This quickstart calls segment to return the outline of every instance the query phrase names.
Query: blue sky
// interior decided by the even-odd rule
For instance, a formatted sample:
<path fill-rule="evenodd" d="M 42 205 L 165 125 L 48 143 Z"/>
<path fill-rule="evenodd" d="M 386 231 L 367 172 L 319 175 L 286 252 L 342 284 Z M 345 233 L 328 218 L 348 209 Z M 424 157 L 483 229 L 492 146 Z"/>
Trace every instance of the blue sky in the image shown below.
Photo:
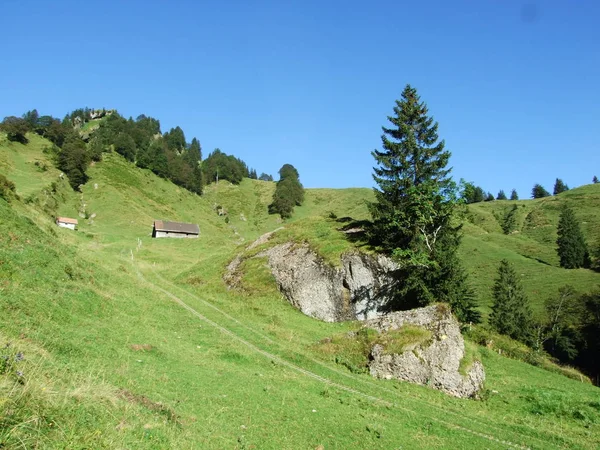
<path fill-rule="evenodd" d="M 274 175 L 285 162 L 295 165 L 306 187 L 372 187 L 372 150 L 380 146 L 381 128 L 407 82 L 416 87 L 440 126 L 439 131 L 452 155 L 453 177 L 472 181 L 493 193 L 516 188 L 523 199 L 529 196 L 533 183 L 541 183 L 551 192 L 556 176 L 573 186 L 590 183 L 594 174 L 600 176 L 600 27 L 600 1 L 545 1 L 532 2 L 505 0 L 451 1 L 241 1 L 219 2 L 189 1 L 108 1 L 96 2 L 3 0 L 1 8 L 4 44 L 0 59 L 0 116 L 19 115 L 32 108 L 59 117 L 80 106 L 116 108 L 125 116 L 149 115 L 160 119 L 163 131 L 179 124 L 189 140 L 197 136 L 205 154 L 217 147 L 246 161 L 252 167 Z"/>

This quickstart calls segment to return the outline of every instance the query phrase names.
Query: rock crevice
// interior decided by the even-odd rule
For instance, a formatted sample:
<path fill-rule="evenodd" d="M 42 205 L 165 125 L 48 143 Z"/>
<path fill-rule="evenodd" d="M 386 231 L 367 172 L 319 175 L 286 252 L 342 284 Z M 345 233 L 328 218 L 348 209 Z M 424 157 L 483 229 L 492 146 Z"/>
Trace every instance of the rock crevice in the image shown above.
<path fill-rule="evenodd" d="M 290 303 L 309 316 L 329 322 L 359 319 L 363 320 L 379 316 L 384 313 L 386 305 L 390 299 L 390 291 L 395 282 L 394 272 L 399 268 L 393 261 L 383 255 L 373 256 L 357 252 L 346 253 L 341 256 L 341 267 L 333 267 L 325 262 L 305 244 L 288 243 L 275 246 L 257 255 L 267 257 L 268 263 L 282 293 Z"/>

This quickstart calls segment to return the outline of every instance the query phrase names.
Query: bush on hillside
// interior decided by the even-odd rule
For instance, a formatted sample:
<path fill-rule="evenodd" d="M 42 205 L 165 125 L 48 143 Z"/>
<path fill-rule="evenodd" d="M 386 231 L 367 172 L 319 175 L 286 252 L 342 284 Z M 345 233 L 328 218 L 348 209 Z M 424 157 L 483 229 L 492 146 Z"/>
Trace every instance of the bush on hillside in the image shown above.
<path fill-rule="evenodd" d="M 0 174 L 0 197 L 9 202 L 12 198 L 16 196 L 16 189 L 14 183 L 6 178 L 4 175 Z"/>

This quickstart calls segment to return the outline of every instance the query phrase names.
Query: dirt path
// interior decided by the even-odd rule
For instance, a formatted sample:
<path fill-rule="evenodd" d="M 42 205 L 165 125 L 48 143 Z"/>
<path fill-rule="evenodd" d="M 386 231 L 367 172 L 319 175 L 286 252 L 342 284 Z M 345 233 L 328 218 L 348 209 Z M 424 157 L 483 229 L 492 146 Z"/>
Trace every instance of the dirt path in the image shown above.
<path fill-rule="evenodd" d="M 484 433 L 448 421 L 437 417 L 425 415 L 400 404 L 371 395 L 322 376 L 289 362 L 279 356 L 264 350 L 239 336 L 227 328 L 208 318 L 197 311 L 172 292 L 146 279 L 142 273 L 135 267 L 138 277 L 146 284 L 168 297 L 177 304 L 199 319 L 217 329 L 226 335 L 255 352 L 289 369 L 327 385 L 358 396 L 378 404 L 399 409 L 410 414 L 424 416 L 429 420 L 436 422 L 450 429 L 461 431 L 510 448 L 529 449 L 528 445 L 514 443 L 488 433 Z M 206 305 L 246 328 L 252 330 L 236 319 L 208 302 L 198 299 Z M 271 339 L 257 332 L 260 336 L 273 342 Z M 544 442 L 546 449 L 549 442 Z"/>

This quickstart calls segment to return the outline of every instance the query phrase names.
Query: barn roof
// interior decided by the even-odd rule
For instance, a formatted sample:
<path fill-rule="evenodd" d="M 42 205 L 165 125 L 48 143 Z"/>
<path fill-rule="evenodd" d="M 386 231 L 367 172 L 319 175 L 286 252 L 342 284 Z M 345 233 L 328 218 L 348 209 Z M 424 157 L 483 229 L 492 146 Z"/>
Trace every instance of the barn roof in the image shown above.
<path fill-rule="evenodd" d="M 75 219 L 64 217 L 58 217 L 57 216 L 56 221 L 59 222 L 78 225 L 78 223 L 77 219 Z"/>
<path fill-rule="evenodd" d="M 156 231 L 172 232 L 176 232 L 190 234 L 194 234 L 198 235 L 200 233 L 198 224 L 183 223 L 159 220 L 154 220 L 154 227 Z"/>

